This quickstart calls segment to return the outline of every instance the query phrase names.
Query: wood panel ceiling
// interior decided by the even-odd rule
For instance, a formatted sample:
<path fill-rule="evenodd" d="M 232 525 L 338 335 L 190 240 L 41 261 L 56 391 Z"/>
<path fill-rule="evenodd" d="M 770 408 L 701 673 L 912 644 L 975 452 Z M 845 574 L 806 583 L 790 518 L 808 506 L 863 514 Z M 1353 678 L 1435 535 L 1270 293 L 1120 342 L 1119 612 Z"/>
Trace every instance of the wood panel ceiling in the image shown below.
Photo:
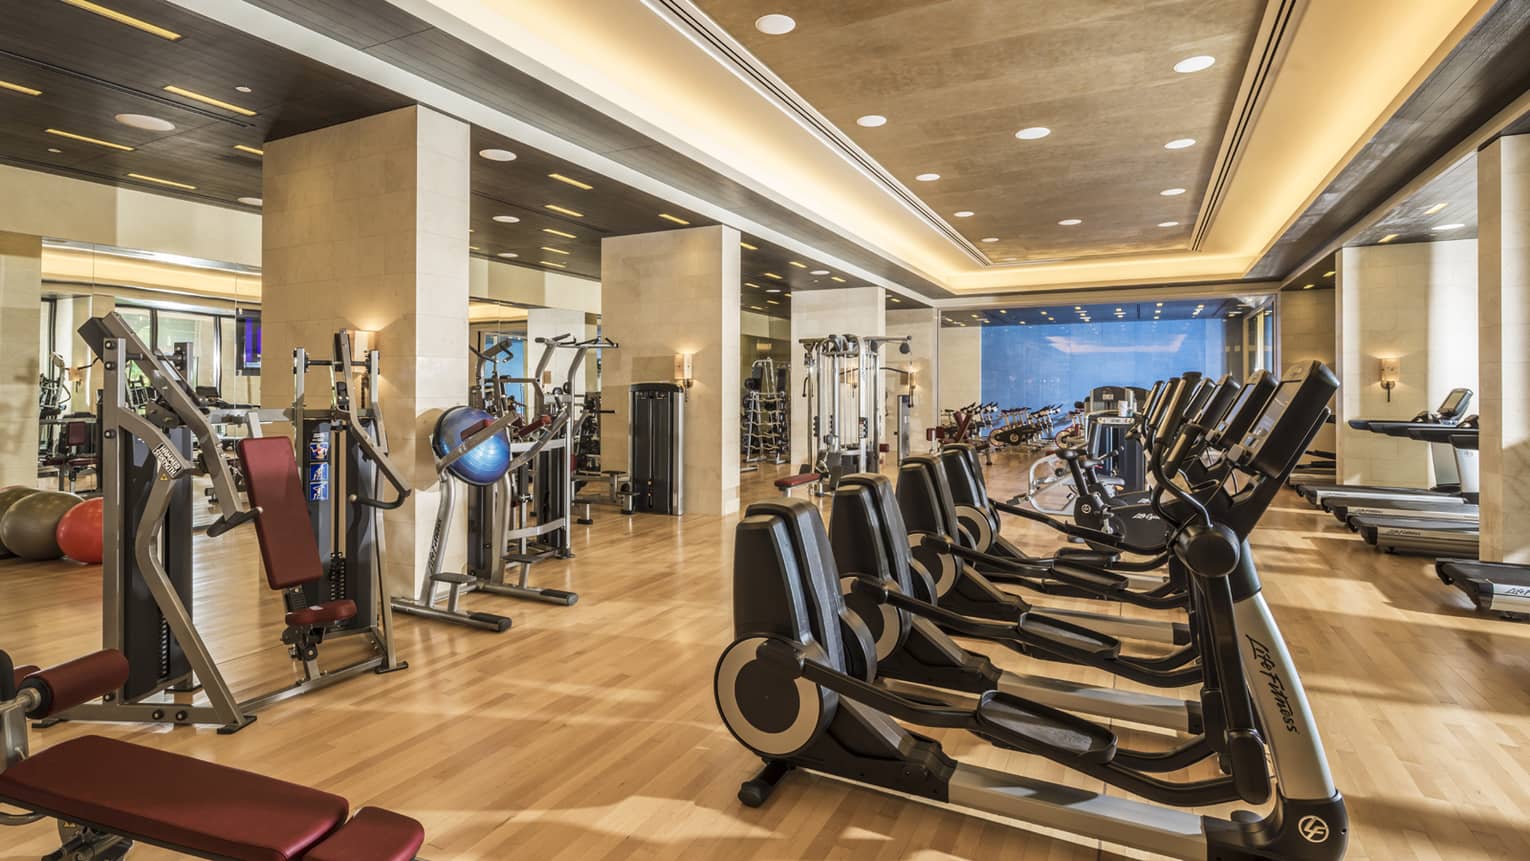
<path fill-rule="evenodd" d="M 1176 298 L 1159 302 L 1126 302 L 1052 305 L 1048 306 L 953 310 L 942 313 L 942 325 L 946 327 L 1093 325 L 1200 319 L 1204 320 L 1242 316 L 1257 306 L 1236 297 L 1211 297 L 1207 298 Z"/>
<path fill-rule="evenodd" d="M 995 263 L 1186 249 L 1265 7 L 1263 0 L 1181 0 L 1044 2 L 1040 0 L 845 0 L 828 4 L 817 0 L 693 0 L 703 11 Z M 759 32 L 754 21 L 764 14 L 785 14 L 797 21 L 794 31 L 776 37 Z M 1196 54 L 1216 57 L 1215 66 L 1193 74 L 1176 74 L 1174 64 Z M 1034 126 L 1052 131 L 1040 140 L 1018 140 L 1015 132 Z M 884 116 L 887 124 L 869 128 L 856 123 L 864 115 Z M 1165 143 L 1192 138 L 1194 146 L 1170 151 Z M 1160 196 L 1168 188 L 1188 189 L 1183 195 Z M 920 182 L 917 176 L 934 173 L 940 179 Z"/>
<path fill-rule="evenodd" d="M 1478 225 L 1477 202 L 1477 157 L 1473 153 L 1429 182 L 1348 243 L 1349 245 L 1400 244 L 1477 238 Z"/>

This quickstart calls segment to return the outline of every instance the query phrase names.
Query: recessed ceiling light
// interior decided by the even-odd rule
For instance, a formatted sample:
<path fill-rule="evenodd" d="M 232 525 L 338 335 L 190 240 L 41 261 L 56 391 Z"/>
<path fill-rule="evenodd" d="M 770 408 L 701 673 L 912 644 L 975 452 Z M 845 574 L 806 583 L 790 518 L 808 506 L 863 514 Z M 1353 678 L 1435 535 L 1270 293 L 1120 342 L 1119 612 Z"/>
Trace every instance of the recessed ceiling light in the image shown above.
<path fill-rule="evenodd" d="M 782 35 L 792 32 L 796 26 L 796 20 L 787 15 L 774 13 L 759 17 L 754 23 L 757 30 L 767 35 Z"/>
<path fill-rule="evenodd" d="M 681 225 L 690 225 L 689 221 L 667 213 L 659 213 L 659 217 L 668 221 Z"/>
<path fill-rule="evenodd" d="M 757 251 L 758 247 L 747 242 L 741 241 L 740 244 L 741 247 L 747 250 L 753 251 Z"/>
<path fill-rule="evenodd" d="M 1431 230 L 1436 231 L 1450 231 L 1459 229 L 1465 226 L 1463 223 L 1450 223 L 1448 224 L 1443 224 L 1432 227 Z"/>
<path fill-rule="evenodd" d="M 1164 221 L 1166 222 L 1161 222 L 1157 225 L 1162 228 L 1168 228 L 1177 226 L 1181 223 L 1177 221 Z"/>
<path fill-rule="evenodd" d="M 500 252 L 496 256 L 503 258 L 509 259 L 518 258 L 518 253 L 512 252 Z"/>
<path fill-rule="evenodd" d="M 872 114 L 859 117 L 855 122 L 862 127 L 873 128 L 880 127 L 886 124 L 887 120 L 885 116 Z"/>
<path fill-rule="evenodd" d="M 505 149 L 493 148 L 486 148 L 478 152 L 479 156 L 485 159 L 498 162 L 507 162 L 516 159 L 516 154 Z"/>
<path fill-rule="evenodd" d="M 165 131 L 173 131 L 176 127 L 173 123 L 160 118 L 141 114 L 123 113 L 115 115 L 115 120 L 124 125 L 143 130 L 164 132 Z"/>
<path fill-rule="evenodd" d="M 492 217 L 492 221 L 500 223 L 517 223 L 521 220 L 519 217 L 511 215 L 497 215 Z"/>
<path fill-rule="evenodd" d="M 60 154 L 64 151 L 58 148 L 51 147 L 46 150 L 50 153 Z"/>
<path fill-rule="evenodd" d="M 238 92 L 248 94 L 253 92 L 249 86 L 240 85 L 233 88 Z"/>
<path fill-rule="evenodd" d="M 787 261 L 791 266 L 804 269 L 808 268 L 807 265 L 795 260 Z"/>
<path fill-rule="evenodd" d="M 263 206 L 263 199 L 259 197 L 252 197 L 249 196 L 237 198 L 237 202 L 250 206 L 257 207 Z"/>
<path fill-rule="evenodd" d="M 953 213 L 955 217 L 961 218 L 965 218 L 973 216 L 975 212 L 963 210 Z"/>
<path fill-rule="evenodd" d="M 478 251 L 482 250 L 477 246 L 471 246 L 470 244 L 469 249 L 470 252 Z"/>
<path fill-rule="evenodd" d="M 1422 214 L 1427 215 L 1433 215 L 1443 210 L 1448 206 L 1448 202 L 1441 202 L 1435 204 L 1424 210 Z"/>
<path fill-rule="evenodd" d="M 543 228 L 543 232 L 565 238 L 572 239 L 576 238 L 574 234 L 551 228 Z"/>
<path fill-rule="evenodd" d="M 779 299 L 768 299 L 766 304 L 773 305 L 777 305 L 781 304 Z"/>
<path fill-rule="evenodd" d="M 814 270 L 811 270 L 810 274 L 817 276 L 822 276 L 830 274 L 830 270 L 824 269 L 818 269 Z"/>
<path fill-rule="evenodd" d="M 767 288 L 764 291 L 770 294 L 779 294 L 783 292 L 783 289 L 778 287 L 773 287 Z"/>
<path fill-rule="evenodd" d="M 1388 243 L 1397 238 L 1400 235 L 1396 233 L 1388 234 L 1379 240 L 1379 243 Z"/>
<path fill-rule="evenodd" d="M 1023 140 L 1036 140 L 1044 138 L 1050 135 L 1051 131 L 1048 127 L 1027 127 L 1020 130 L 1015 133 L 1015 138 Z"/>
<path fill-rule="evenodd" d="M 177 86 L 171 85 L 163 87 L 164 91 L 247 117 L 257 115 L 256 111 Z"/>
<path fill-rule="evenodd" d="M 1082 223 L 1082 219 L 1074 218 L 1059 220 L 1058 224 L 1062 226 L 1075 226 Z"/>
<path fill-rule="evenodd" d="M 1184 194 L 1186 190 L 1183 188 L 1176 187 L 1162 190 L 1160 193 L 1161 196 L 1176 196 Z"/>
<path fill-rule="evenodd" d="M 1313 289 L 1316 285 L 1312 283 L 1308 283 L 1303 286 L 1302 289 L 1305 290 Z"/>
<path fill-rule="evenodd" d="M 564 207 L 553 204 L 546 204 L 543 208 L 572 217 L 576 217 L 580 218 L 584 217 L 583 213 L 578 212 Z"/>
<path fill-rule="evenodd" d="M 1190 138 L 1182 138 L 1169 141 L 1164 146 L 1165 149 L 1174 150 L 1184 149 L 1194 146 L 1197 140 Z"/>
<path fill-rule="evenodd" d="M 901 303 L 902 299 L 897 296 L 890 296 L 889 301 L 896 303 Z"/>
<path fill-rule="evenodd" d="M 189 184 L 142 174 L 129 172 L 126 176 L 136 179 L 166 186 L 188 190 L 195 190 L 197 186 Z"/>
<path fill-rule="evenodd" d="M 1183 59 L 1173 66 L 1174 71 L 1183 74 L 1187 74 L 1201 71 L 1211 67 L 1215 62 L 1215 58 L 1208 55 L 1198 55 Z"/>
<path fill-rule="evenodd" d="M 991 244 L 1000 241 L 998 237 L 985 237 L 981 239 L 982 242 Z"/>
<path fill-rule="evenodd" d="M 548 177 L 583 190 L 591 190 L 593 186 L 582 181 L 557 173 L 549 173 Z"/>
<path fill-rule="evenodd" d="M 7 90 L 31 96 L 40 96 L 42 91 L 29 87 L 0 79 L 0 89 Z"/>
<path fill-rule="evenodd" d="M 922 182 L 930 182 L 939 180 L 942 176 L 937 173 L 923 173 L 916 176 L 915 179 Z"/>
<path fill-rule="evenodd" d="M 66 4 L 151 34 L 170 41 L 176 41 L 182 38 L 180 34 L 88 0 L 63 0 Z"/>
<path fill-rule="evenodd" d="M 236 150 L 244 152 L 253 155 L 263 157 L 264 153 L 263 149 L 240 144 L 233 147 Z"/>
<path fill-rule="evenodd" d="M 842 277 L 838 276 L 831 276 L 831 280 L 841 283 L 846 283 L 846 279 Z"/>
<path fill-rule="evenodd" d="M 765 310 L 760 306 L 756 306 L 753 305 L 749 306 L 750 310 L 760 311 Z"/>
<path fill-rule="evenodd" d="M 766 272 L 762 273 L 765 277 L 771 278 L 775 280 L 784 280 L 782 276 L 778 274 L 771 272 Z"/>
<path fill-rule="evenodd" d="M 134 147 L 94 138 L 66 131 L 49 128 L 44 131 L 49 134 L 113 149 L 121 151 L 134 151 Z"/>
<path fill-rule="evenodd" d="M 542 265 L 560 269 L 566 268 L 565 264 L 544 260 L 538 261 Z"/>
<path fill-rule="evenodd" d="M 1336 273 L 1333 269 L 1324 273 L 1323 277 L 1333 277 Z"/>
<path fill-rule="evenodd" d="M 560 249 L 547 246 L 543 246 L 539 249 L 545 251 L 552 253 L 562 255 L 568 255 L 572 252 L 562 249 Z"/>

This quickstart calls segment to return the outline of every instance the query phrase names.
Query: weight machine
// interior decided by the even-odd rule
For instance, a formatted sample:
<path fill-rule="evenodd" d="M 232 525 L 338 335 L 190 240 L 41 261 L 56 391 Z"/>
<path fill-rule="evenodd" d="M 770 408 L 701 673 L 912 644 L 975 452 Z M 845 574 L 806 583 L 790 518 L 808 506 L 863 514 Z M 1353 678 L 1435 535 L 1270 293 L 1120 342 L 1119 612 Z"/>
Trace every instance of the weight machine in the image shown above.
<path fill-rule="evenodd" d="M 801 471 L 817 473 L 821 478 L 814 490 L 820 497 L 833 489 L 843 475 L 859 472 L 875 472 L 879 467 L 883 442 L 884 392 L 880 352 L 883 345 L 897 343 L 901 354 L 911 353 L 911 337 L 839 335 L 802 339 L 805 370 L 803 395 L 807 402 L 807 414 L 813 461 Z"/>

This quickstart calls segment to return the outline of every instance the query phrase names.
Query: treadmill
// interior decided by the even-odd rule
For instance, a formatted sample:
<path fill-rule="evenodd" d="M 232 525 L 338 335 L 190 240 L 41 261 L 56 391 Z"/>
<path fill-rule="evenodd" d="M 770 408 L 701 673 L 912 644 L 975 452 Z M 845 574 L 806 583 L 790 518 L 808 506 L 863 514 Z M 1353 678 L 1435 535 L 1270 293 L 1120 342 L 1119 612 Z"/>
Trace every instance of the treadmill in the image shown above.
<path fill-rule="evenodd" d="M 1442 495 L 1437 492 L 1423 492 L 1399 496 L 1325 495 L 1321 505 L 1343 523 L 1350 524 L 1351 519 L 1357 516 L 1375 517 L 1388 515 L 1476 521 L 1478 515 L 1477 470 L 1475 449 L 1467 451 L 1451 445 L 1453 436 L 1473 435 L 1477 434 L 1478 416 L 1472 415 L 1455 425 L 1432 425 L 1407 422 L 1393 422 L 1378 426 L 1373 423 L 1372 431 L 1423 442 L 1450 451 L 1453 459 L 1451 477 L 1459 490 L 1456 494 Z"/>
<path fill-rule="evenodd" d="M 1457 586 L 1481 612 L 1496 614 L 1506 619 L 1518 621 L 1530 621 L 1530 565 L 1479 561 L 1474 558 L 1441 558 L 1436 561 L 1436 573 L 1444 584 Z M 1452 438 L 1451 442 L 1458 449 L 1476 452 L 1478 445 L 1477 434 L 1463 434 Z"/>
<path fill-rule="evenodd" d="M 1332 495 L 1380 497 L 1413 497 L 1424 495 L 1451 497 L 1460 489 L 1455 474 L 1454 458 L 1448 448 L 1441 450 L 1432 446 L 1431 453 L 1435 460 L 1436 476 L 1439 484 L 1428 490 L 1416 487 L 1346 484 L 1327 482 L 1316 482 L 1293 485 L 1298 492 L 1314 504 L 1321 506 L 1325 497 Z M 1458 388 L 1450 391 L 1435 412 L 1421 412 L 1407 422 L 1374 419 L 1353 419 L 1348 422 L 1353 429 L 1381 431 L 1384 426 L 1406 425 L 1412 423 L 1453 426 L 1459 424 L 1473 396 L 1472 389 Z"/>
<path fill-rule="evenodd" d="M 1455 455 L 1461 481 L 1461 512 L 1446 511 L 1444 515 L 1422 511 L 1375 515 L 1350 513 L 1349 522 L 1369 543 L 1386 552 L 1414 553 L 1434 556 L 1471 557 L 1478 555 L 1479 529 L 1475 501 L 1478 497 L 1477 429 L 1473 418 L 1470 426 L 1453 429 L 1415 428 L 1409 433 L 1412 438 L 1450 446 Z M 1469 445 L 1457 445 L 1458 440 Z"/>

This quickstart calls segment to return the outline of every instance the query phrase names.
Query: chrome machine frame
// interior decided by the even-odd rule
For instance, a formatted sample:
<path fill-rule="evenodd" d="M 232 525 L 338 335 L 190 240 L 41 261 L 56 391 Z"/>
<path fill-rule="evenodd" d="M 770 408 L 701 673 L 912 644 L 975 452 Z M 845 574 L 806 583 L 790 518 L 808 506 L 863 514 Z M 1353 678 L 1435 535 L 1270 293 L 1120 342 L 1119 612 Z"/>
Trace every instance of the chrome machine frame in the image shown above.
<path fill-rule="evenodd" d="M 903 354 L 910 353 L 912 336 L 830 335 L 798 340 L 804 349 L 805 373 L 803 395 L 807 401 L 806 413 L 812 456 L 811 470 L 816 470 L 821 477 L 813 492 L 821 496 L 833 489 L 843 475 L 879 469 L 885 414 L 885 393 L 880 356 L 882 345 L 898 343 Z"/>

